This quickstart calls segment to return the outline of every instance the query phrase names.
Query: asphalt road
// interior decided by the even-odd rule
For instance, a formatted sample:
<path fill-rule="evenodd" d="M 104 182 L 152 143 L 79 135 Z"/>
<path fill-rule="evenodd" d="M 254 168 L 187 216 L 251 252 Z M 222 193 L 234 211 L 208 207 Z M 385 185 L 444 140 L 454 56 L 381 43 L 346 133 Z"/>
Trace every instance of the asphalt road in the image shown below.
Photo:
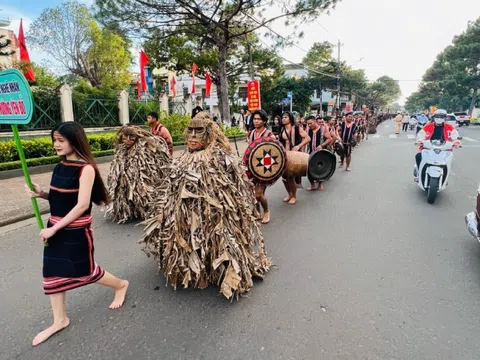
<path fill-rule="evenodd" d="M 465 146 L 455 153 L 453 176 L 447 189 L 433 206 L 428 204 L 424 195 L 413 182 L 412 169 L 416 146 L 405 134 L 392 139 L 393 125 L 381 124 L 378 136 L 374 136 L 354 150 L 351 174 L 340 170 L 326 183 L 324 193 L 299 192 L 297 206 L 282 204 L 284 193 L 281 183 L 268 190 L 273 220 L 264 230 L 267 249 L 275 265 L 264 281 L 257 281 L 249 296 L 233 303 L 218 295 L 218 289 L 173 291 L 157 273 L 153 260 L 146 257 L 136 242 L 142 230 L 133 224 L 117 225 L 105 221 L 97 211 L 95 220 L 96 260 L 106 269 L 131 281 L 131 286 L 125 306 L 116 312 L 106 309 L 113 296 L 107 289 L 92 285 L 67 293 L 71 326 L 37 348 L 31 348 L 31 340 L 38 331 L 50 324 L 51 318 L 48 298 L 43 295 L 41 284 L 41 246 L 34 223 L 29 221 L 0 229 L 0 295 L 0 359 L 13 359 L 314 359 L 478 359 L 480 355 L 478 332 L 480 328 L 480 245 L 468 234 L 463 221 L 464 214 L 473 210 L 473 200 L 480 181 L 480 128 L 461 129 Z"/>

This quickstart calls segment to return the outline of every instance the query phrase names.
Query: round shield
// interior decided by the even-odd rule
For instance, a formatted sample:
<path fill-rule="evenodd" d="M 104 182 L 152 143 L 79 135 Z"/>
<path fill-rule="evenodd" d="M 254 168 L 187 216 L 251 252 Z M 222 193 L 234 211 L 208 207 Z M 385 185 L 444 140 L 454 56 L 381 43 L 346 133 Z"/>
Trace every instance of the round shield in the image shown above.
<path fill-rule="evenodd" d="M 308 177 L 311 182 L 316 181 L 326 181 L 332 177 L 336 169 L 336 157 L 333 153 L 328 150 L 321 150 L 313 152 L 310 156 L 308 166 Z"/>
<path fill-rule="evenodd" d="M 249 178 L 255 182 L 270 185 L 276 182 L 285 170 L 287 156 L 285 149 L 278 140 L 272 137 L 266 138 L 263 137 L 256 140 L 249 145 L 244 154 L 243 161 L 247 169 L 246 173 Z"/>

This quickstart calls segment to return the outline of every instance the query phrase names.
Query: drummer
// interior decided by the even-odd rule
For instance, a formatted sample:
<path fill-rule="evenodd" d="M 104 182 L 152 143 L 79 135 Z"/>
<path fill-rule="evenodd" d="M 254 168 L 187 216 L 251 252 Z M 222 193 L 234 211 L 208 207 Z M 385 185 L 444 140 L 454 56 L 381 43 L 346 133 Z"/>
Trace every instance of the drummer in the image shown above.
<path fill-rule="evenodd" d="M 310 142 L 310 138 L 301 126 L 295 125 L 294 117 L 291 112 L 285 112 L 282 117 L 282 128 L 279 139 L 280 141 L 287 151 L 300 151 Z M 288 195 L 283 201 L 291 205 L 296 204 L 296 197 L 297 183 L 301 183 L 301 178 L 297 179 L 293 178 L 288 178 L 284 180 L 284 184 L 287 191 Z"/>
<path fill-rule="evenodd" d="M 307 118 L 308 134 L 310 140 L 308 150 L 309 148 L 309 154 L 312 154 L 313 152 L 328 148 L 328 147 L 332 142 L 332 138 L 330 133 L 327 127 L 326 127 L 323 119 L 321 119 L 317 122 L 314 116 L 310 116 Z M 311 183 L 310 187 L 305 190 L 310 191 L 316 189 L 320 191 L 324 190 L 323 182 L 319 182 L 317 187 L 315 187 L 315 183 Z"/>
<path fill-rule="evenodd" d="M 248 143 L 251 143 L 261 138 L 275 137 L 271 131 L 266 128 L 268 117 L 266 112 L 262 110 L 257 110 L 252 113 L 253 120 L 253 124 L 254 128 L 248 136 Z M 266 185 L 258 182 L 254 181 L 255 185 L 255 192 L 259 214 L 259 218 L 256 220 L 261 220 L 262 224 L 268 224 L 270 221 L 270 211 L 269 211 L 267 199 L 265 195 Z M 260 204 L 263 209 L 263 218 L 261 215 L 260 208 Z"/>

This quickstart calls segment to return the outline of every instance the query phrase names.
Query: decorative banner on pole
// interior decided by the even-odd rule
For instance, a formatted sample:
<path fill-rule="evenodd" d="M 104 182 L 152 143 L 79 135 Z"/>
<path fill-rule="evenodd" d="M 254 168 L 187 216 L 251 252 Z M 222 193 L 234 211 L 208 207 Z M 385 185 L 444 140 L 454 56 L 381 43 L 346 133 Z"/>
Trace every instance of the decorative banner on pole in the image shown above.
<path fill-rule="evenodd" d="M 29 84 L 23 75 L 17 69 L 10 69 L 0 72 L 0 124 L 10 124 L 12 129 L 13 134 L 25 179 L 27 184 L 32 191 L 34 189 L 29 175 L 25 158 L 18 130 L 17 124 L 25 125 L 30 123 L 34 109 L 34 104 Z M 43 230 L 43 224 L 37 202 L 35 198 L 31 198 L 32 204 L 39 228 Z"/>
<path fill-rule="evenodd" d="M 260 84 L 258 80 L 250 80 L 247 85 L 248 105 L 248 110 L 253 111 L 261 108 L 261 107 Z"/>

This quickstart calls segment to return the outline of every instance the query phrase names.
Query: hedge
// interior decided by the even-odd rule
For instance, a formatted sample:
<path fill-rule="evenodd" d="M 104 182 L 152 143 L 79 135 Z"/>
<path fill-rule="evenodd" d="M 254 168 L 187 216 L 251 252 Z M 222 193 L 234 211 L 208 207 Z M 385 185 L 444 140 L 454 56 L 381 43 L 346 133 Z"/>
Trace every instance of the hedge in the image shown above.
<path fill-rule="evenodd" d="M 36 166 L 52 164 L 56 163 L 60 161 L 60 157 L 56 156 L 47 156 L 49 157 L 35 158 L 26 160 L 28 167 L 32 167 Z M 0 163 L 0 171 L 10 170 L 17 169 L 21 168 L 21 161 L 12 161 L 8 162 Z M 101 157 L 106 156 L 113 155 L 114 151 L 113 149 L 109 149 L 111 150 L 96 151 L 92 153 L 94 157 Z"/>
<path fill-rule="evenodd" d="M 35 159 L 55 156 L 56 154 L 52 144 L 52 140 L 48 137 L 41 137 L 30 140 L 21 140 L 26 159 Z M 115 138 L 115 133 L 108 133 L 104 134 L 96 134 L 88 135 L 88 139 L 93 153 L 94 152 L 107 150 L 111 150 L 114 148 Z M 0 163 L 14 162 L 19 160 L 18 153 L 14 141 L 0 142 Z"/>

